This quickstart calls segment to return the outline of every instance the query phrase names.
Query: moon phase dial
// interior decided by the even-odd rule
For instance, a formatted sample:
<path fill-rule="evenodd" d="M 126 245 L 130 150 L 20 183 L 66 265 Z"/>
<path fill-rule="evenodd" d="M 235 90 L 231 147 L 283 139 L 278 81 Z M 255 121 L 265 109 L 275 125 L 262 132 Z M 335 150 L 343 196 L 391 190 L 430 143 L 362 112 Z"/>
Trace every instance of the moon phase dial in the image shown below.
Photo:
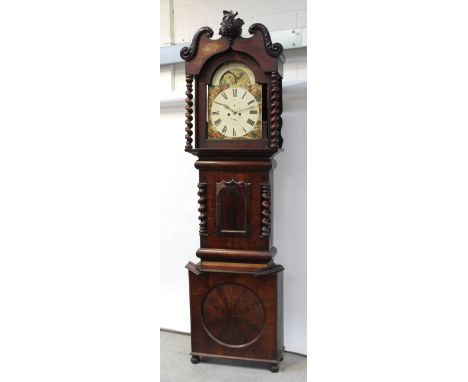
<path fill-rule="evenodd" d="M 265 322 L 265 315 L 264 308 L 258 296 L 248 288 L 238 284 L 232 283 L 225 283 L 215 287 L 208 292 L 202 304 L 203 323 L 208 334 L 215 341 L 224 346 L 238 348 L 248 346 L 257 340 L 262 333 Z"/>

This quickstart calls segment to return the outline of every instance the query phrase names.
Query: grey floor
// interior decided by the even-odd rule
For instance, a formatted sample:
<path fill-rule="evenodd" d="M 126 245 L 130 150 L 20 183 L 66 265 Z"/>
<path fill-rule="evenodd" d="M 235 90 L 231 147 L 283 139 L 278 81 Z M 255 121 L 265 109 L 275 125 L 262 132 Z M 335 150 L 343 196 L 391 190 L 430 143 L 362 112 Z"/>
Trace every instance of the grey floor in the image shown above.
<path fill-rule="evenodd" d="M 279 372 L 275 374 L 270 372 L 266 364 L 215 359 L 211 359 L 208 361 L 203 361 L 195 365 L 190 362 L 190 336 L 161 330 L 160 335 L 161 352 L 160 367 L 160 382 L 209 382 L 213 381 L 220 382 L 235 382 L 239 381 L 246 382 L 278 381 L 299 382 L 306 382 L 306 369 L 307 357 L 286 352 L 284 356 L 284 360 L 280 363 L 280 368 Z"/>

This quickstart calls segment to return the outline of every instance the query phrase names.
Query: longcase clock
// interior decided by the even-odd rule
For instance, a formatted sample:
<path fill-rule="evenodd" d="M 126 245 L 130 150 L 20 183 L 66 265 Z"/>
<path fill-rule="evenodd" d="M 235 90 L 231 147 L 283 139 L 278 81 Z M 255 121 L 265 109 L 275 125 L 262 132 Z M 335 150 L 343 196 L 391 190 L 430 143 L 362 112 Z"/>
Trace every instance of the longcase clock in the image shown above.
<path fill-rule="evenodd" d="M 243 21 L 233 11 L 224 11 L 218 39 L 213 39 L 213 30 L 208 27 L 201 28 L 195 33 L 191 45 L 181 50 L 181 56 L 186 62 L 185 151 L 198 157 L 194 165 L 199 172 L 198 190 L 200 247 L 196 252 L 199 262 L 186 265 L 189 272 L 192 354 L 191 362 L 195 363 L 217 357 L 269 363 L 271 372 L 277 372 L 283 356 L 283 308 L 282 275 L 284 268 L 273 261 L 277 251 L 272 244 L 271 226 L 272 184 L 272 156 L 282 149 L 282 104 L 282 67 L 284 60 L 281 43 L 272 43 L 267 27 L 258 23 L 250 26 L 248 39 L 241 37 Z"/>

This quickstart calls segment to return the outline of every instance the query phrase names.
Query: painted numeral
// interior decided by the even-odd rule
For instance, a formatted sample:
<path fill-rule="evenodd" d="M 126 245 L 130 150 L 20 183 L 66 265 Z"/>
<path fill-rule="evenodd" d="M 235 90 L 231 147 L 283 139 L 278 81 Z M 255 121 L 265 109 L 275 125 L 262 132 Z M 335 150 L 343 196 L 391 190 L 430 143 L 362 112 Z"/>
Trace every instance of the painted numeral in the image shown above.
<path fill-rule="evenodd" d="M 246 91 L 242 97 L 242 99 L 246 96 L 247 92 Z"/>
<path fill-rule="evenodd" d="M 220 119 L 218 119 L 214 122 L 216 126 L 217 126 L 223 121 Z"/>
<path fill-rule="evenodd" d="M 220 112 L 219 111 L 216 111 L 212 112 L 212 115 L 220 115 Z"/>
<path fill-rule="evenodd" d="M 253 99 L 251 100 L 247 103 L 249 105 L 255 102 L 255 100 Z"/>
<path fill-rule="evenodd" d="M 236 132 L 234 128 L 233 129 L 233 136 L 236 136 Z"/>
<path fill-rule="evenodd" d="M 222 133 L 225 134 L 227 130 L 227 126 L 225 125 L 222 130 Z"/>
<path fill-rule="evenodd" d="M 254 126 L 255 122 L 253 120 L 249 119 L 248 118 L 247 123 L 250 124 L 252 126 Z"/>
<path fill-rule="evenodd" d="M 223 91 L 222 96 L 225 97 L 223 98 L 227 100 L 227 96 Z"/>
<path fill-rule="evenodd" d="M 252 110 L 251 109 L 250 114 L 258 114 L 258 111 L 256 110 Z"/>
<path fill-rule="evenodd" d="M 237 97 L 237 89 L 232 89 L 233 97 Z"/>

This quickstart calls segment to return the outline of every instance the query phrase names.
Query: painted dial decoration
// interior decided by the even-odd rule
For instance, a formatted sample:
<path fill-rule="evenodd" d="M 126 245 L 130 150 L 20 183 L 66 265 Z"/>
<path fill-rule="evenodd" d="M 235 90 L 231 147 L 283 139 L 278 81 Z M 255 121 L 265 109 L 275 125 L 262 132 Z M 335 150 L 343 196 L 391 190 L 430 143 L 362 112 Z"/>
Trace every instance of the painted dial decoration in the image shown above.
<path fill-rule="evenodd" d="M 246 65 L 233 62 L 229 62 L 221 66 L 213 76 L 212 85 L 209 86 L 208 93 L 208 139 L 261 139 L 262 131 L 262 86 L 255 82 L 255 78 L 253 73 Z"/>
<path fill-rule="evenodd" d="M 202 307 L 204 323 L 206 329 L 211 338 L 222 345 L 230 347 L 242 347 L 250 345 L 258 339 L 262 333 L 265 321 L 265 315 L 263 306 L 257 295 L 249 289 L 241 285 L 232 283 L 227 283 L 214 287 L 206 296 Z"/>

